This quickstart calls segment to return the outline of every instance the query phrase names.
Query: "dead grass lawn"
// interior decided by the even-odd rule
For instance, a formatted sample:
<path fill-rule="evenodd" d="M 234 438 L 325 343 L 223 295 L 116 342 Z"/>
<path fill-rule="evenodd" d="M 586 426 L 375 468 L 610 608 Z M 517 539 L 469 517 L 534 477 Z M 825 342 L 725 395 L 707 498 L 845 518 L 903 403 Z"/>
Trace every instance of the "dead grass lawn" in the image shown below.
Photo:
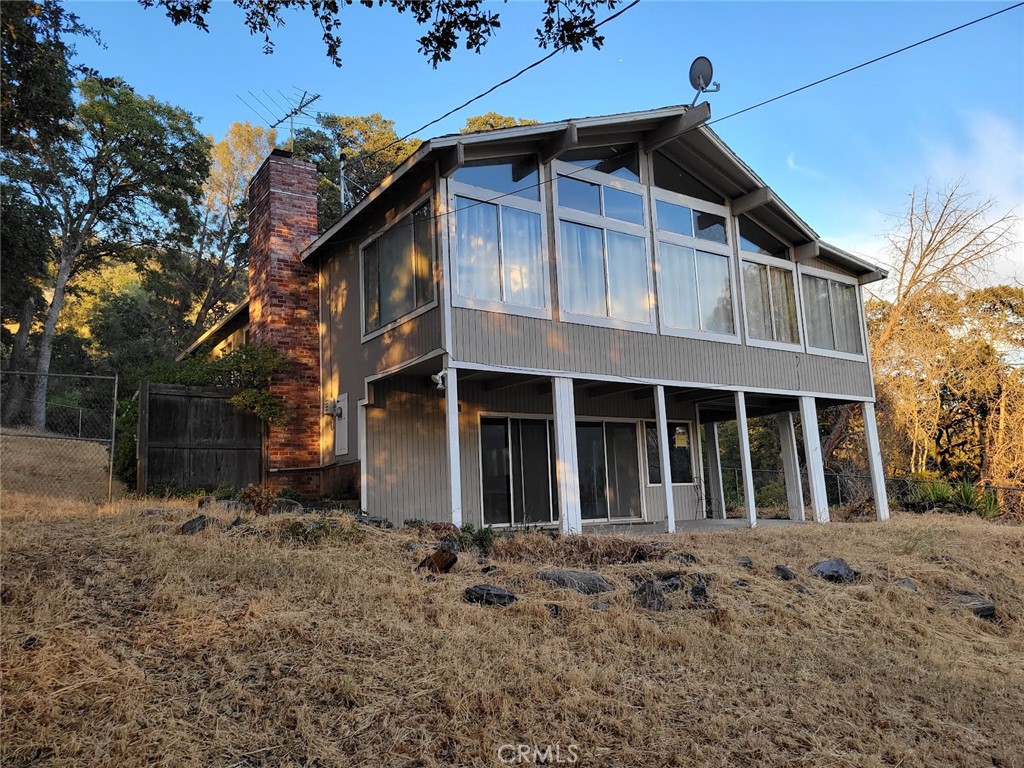
<path fill-rule="evenodd" d="M 594 598 L 553 590 L 535 578 L 539 566 L 593 562 L 598 548 L 616 560 L 614 544 L 568 548 L 539 535 L 504 543 L 492 559 L 501 570 L 482 577 L 475 556 L 461 555 L 455 570 L 430 582 L 412 570 L 430 546 L 414 533 L 344 528 L 342 536 L 318 546 L 285 542 L 276 534 L 288 521 L 269 520 L 270 539 L 215 531 L 188 538 L 174 532 L 195 511 L 152 500 L 122 501 L 111 507 L 55 503 L 5 492 L 2 547 L 3 764 L 63 766 L 499 766 L 498 747 L 509 744 L 576 745 L 582 766 L 1024 766 L 1024 528 L 959 518 L 899 516 L 887 523 L 661 536 L 669 551 L 696 553 L 697 565 L 653 561 L 599 567 L 616 588 L 607 613 L 590 610 Z M 692 610 L 684 593 L 672 593 L 673 611 L 656 615 L 637 608 L 629 597 L 629 575 L 680 569 L 709 576 L 712 608 Z M 843 556 L 864 575 L 856 586 L 833 586 L 807 576 L 808 565 L 830 556 Z M 521 599 L 507 609 L 463 603 L 464 588 L 484 581 L 514 590 Z M 950 599 L 951 588 L 990 594 L 999 606 L 998 622 L 984 622 Z M 791 565 L 814 594 L 802 595 L 771 572 L 777 562 Z M 912 593 L 893 585 L 898 577 L 913 577 L 921 591 Z M 753 572 L 730 561 L 741 554 L 754 558 Z M 559 603 L 562 614 L 554 619 L 545 604 Z"/>

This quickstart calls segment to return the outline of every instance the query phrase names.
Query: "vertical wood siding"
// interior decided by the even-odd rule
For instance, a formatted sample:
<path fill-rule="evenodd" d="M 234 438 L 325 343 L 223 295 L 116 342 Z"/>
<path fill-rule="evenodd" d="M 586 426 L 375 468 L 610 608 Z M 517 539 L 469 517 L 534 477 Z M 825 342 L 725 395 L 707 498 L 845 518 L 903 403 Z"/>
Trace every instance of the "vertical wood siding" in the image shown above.
<path fill-rule="evenodd" d="M 452 308 L 453 356 L 458 360 L 470 363 L 720 385 L 766 388 L 782 392 L 810 392 L 859 397 L 872 397 L 872 383 L 868 363 L 810 354 L 569 323 L 460 308 Z"/>

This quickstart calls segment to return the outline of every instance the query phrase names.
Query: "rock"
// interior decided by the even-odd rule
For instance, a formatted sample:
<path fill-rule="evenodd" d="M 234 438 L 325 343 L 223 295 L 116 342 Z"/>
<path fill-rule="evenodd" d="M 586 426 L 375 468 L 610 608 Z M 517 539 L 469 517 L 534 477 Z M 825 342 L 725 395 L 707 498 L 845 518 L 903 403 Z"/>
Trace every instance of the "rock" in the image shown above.
<path fill-rule="evenodd" d="M 244 524 L 244 519 L 240 516 L 236 516 L 232 522 L 228 525 L 228 529 L 233 529 L 238 527 Z"/>
<path fill-rule="evenodd" d="M 737 579 L 732 582 L 731 586 L 738 588 L 749 589 L 750 585 L 746 580 L 742 579 Z"/>
<path fill-rule="evenodd" d="M 894 582 L 895 586 L 905 589 L 912 592 L 918 592 L 918 588 L 915 581 L 910 578 L 901 578 Z"/>
<path fill-rule="evenodd" d="M 655 583 L 651 582 L 645 582 L 635 589 L 632 594 L 634 599 L 645 609 L 655 612 L 664 612 L 670 610 L 670 604 Z"/>
<path fill-rule="evenodd" d="M 26 651 L 31 650 L 39 646 L 40 642 L 37 637 L 33 636 L 28 636 L 21 644 L 21 648 Z"/>
<path fill-rule="evenodd" d="M 417 550 L 419 546 L 416 542 L 406 542 L 403 546 L 404 551 L 412 552 Z"/>
<path fill-rule="evenodd" d="M 156 508 L 149 508 L 140 511 L 139 514 L 140 517 L 155 517 L 162 516 L 167 513 L 167 510 L 160 509 Z"/>
<path fill-rule="evenodd" d="M 691 553 L 674 553 L 665 558 L 671 561 L 674 561 L 689 565 L 696 564 L 698 560 L 697 556 Z"/>
<path fill-rule="evenodd" d="M 211 495 L 206 495 L 199 498 L 197 504 L 197 509 L 201 510 L 213 505 L 217 503 L 217 499 Z"/>
<path fill-rule="evenodd" d="M 453 568 L 457 561 L 457 556 L 439 546 L 435 551 L 422 560 L 415 570 L 427 569 L 434 573 L 448 573 Z"/>
<path fill-rule="evenodd" d="M 778 578 L 785 581 L 791 581 L 796 580 L 797 574 L 790 568 L 786 565 L 780 564 L 775 566 L 774 571 Z"/>
<path fill-rule="evenodd" d="M 499 570 L 498 566 L 492 564 L 486 566 L 481 569 L 481 573 L 485 574 L 489 574 Z"/>
<path fill-rule="evenodd" d="M 795 589 L 798 593 L 809 596 L 814 594 L 811 590 L 802 584 L 795 584 Z"/>
<path fill-rule="evenodd" d="M 507 606 L 517 600 L 517 596 L 510 591 L 487 584 L 482 584 L 469 587 L 465 590 L 464 596 L 467 602 L 478 603 L 484 605 L 503 606 Z"/>
<path fill-rule="evenodd" d="M 477 564 L 480 565 L 485 565 L 487 562 L 487 558 L 486 558 L 482 556 L 478 556 L 477 560 Z"/>
<path fill-rule="evenodd" d="M 954 600 L 966 604 L 977 617 L 991 621 L 996 620 L 996 606 L 994 602 L 984 595 L 965 591 L 957 591 L 953 593 Z"/>
<path fill-rule="evenodd" d="M 740 556 L 731 559 L 736 564 L 749 570 L 753 570 L 753 563 L 752 559 L 748 556 Z"/>
<path fill-rule="evenodd" d="M 561 615 L 562 609 L 560 605 L 553 603 L 547 603 L 545 607 L 547 608 L 552 618 L 559 618 Z"/>
<path fill-rule="evenodd" d="M 223 524 L 216 518 L 206 515 L 199 515 L 182 524 L 180 528 L 181 533 L 187 535 L 192 535 L 210 528 L 222 528 Z"/>
<path fill-rule="evenodd" d="M 810 571 L 818 577 L 834 583 L 848 584 L 853 583 L 859 579 L 860 574 L 851 568 L 847 562 L 841 558 L 835 558 L 816 563 L 810 567 Z"/>
<path fill-rule="evenodd" d="M 228 499 L 219 502 L 226 511 L 236 512 L 236 514 L 247 513 L 251 513 L 252 511 L 251 505 L 238 500 Z"/>
<path fill-rule="evenodd" d="M 603 601 L 595 601 L 590 606 L 592 610 L 599 611 L 607 611 L 611 609 L 611 604 Z"/>
<path fill-rule="evenodd" d="M 655 582 L 659 589 L 665 592 L 672 592 L 682 590 L 684 574 L 679 572 L 664 573 L 656 574 L 655 578 Z"/>
<path fill-rule="evenodd" d="M 300 514 L 304 512 L 304 506 L 298 501 L 292 499 L 281 497 L 275 499 L 272 514 Z"/>
<path fill-rule="evenodd" d="M 692 577 L 693 583 L 690 590 L 691 600 L 696 603 L 706 603 L 708 600 L 708 588 L 709 584 L 707 579 L 703 575 L 697 574 Z"/>
<path fill-rule="evenodd" d="M 439 547 L 452 554 L 457 554 L 462 551 L 460 545 L 458 536 L 454 533 L 450 533 L 443 538 L 439 545 Z"/>
<path fill-rule="evenodd" d="M 542 580 L 559 588 L 575 590 L 583 594 L 592 595 L 610 591 L 614 588 L 599 573 L 568 570 L 549 569 L 540 571 L 537 576 Z"/>

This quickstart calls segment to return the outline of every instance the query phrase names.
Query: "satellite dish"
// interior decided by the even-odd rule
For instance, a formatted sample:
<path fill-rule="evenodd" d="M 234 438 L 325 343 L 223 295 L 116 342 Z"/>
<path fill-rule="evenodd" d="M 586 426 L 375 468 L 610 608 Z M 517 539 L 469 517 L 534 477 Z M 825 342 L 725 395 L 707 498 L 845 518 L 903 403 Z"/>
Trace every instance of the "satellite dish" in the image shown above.
<path fill-rule="evenodd" d="M 692 63 L 689 70 L 689 81 L 691 85 L 697 92 L 691 106 L 694 106 L 702 93 L 714 93 L 720 91 L 720 85 L 716 82 L 712 82 L 713 74 L 713 67 L 711 62 L 707 57 L 699 56 Z"/>

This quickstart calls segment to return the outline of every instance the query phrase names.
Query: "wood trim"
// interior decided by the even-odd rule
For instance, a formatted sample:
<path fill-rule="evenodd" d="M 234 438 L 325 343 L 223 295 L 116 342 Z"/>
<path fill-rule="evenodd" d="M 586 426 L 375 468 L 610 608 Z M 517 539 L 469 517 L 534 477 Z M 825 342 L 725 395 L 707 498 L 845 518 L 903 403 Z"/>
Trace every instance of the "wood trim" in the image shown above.
<path fill-rule="evenodd" d="M 540 158 L 542 163 L 548 163 L 555 159 L 564 152 L 578 144 L 578 130 L 575 122 L 570 121 L 565 129 L 557 136 L 553 139 L 547 142 L 540 151 Z"/>
<path fill-rule="evenodd" d="M 774 200 L 774 194 L 770 187 L 764 186 L 731 201 L 733 215 L 738 217 L 751 211 L 768 204 Z"/>
<path fill-rule="evenodd" d="M 801 422 L 805 451 L 805 458 L 810 490 L 811 504 L 815 522 L 826 523 L 830 521 L 822 455 L 815 401 L 813 397 L 803 396 L 799 398 Z"/>
<path fill-rule="evenodd" d="M 805 514 L 794 424 L 791 412 L 777 413 L 775 419 L 779 437 L 789 515 L 791 520 L 804 521 Z"/>
<path fill-rule="evenodd" d="M 705 102 L 691 108 L 681 115 L 664 120 L 657 128 L 644 134 L 642 141 L 643 147 L 646 152 L 650 153 L 678 138 L 682 135 L 706 122 L 711 117 L 710 102 Z"/>

